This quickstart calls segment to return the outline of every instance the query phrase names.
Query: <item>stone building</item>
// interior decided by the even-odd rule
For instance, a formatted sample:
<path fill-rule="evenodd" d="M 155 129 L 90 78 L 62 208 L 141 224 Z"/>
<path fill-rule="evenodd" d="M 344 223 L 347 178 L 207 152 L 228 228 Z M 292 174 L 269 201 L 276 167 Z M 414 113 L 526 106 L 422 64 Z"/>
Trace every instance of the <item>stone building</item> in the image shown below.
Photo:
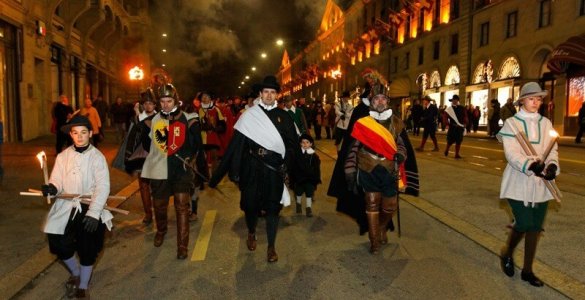
<path fill-rule="evenodd" d="M 116 96 L 129 97 L 135 95 L 139 83 L 130 82 L 127 70 L 136 65 L 142 67 L 147 73 L 150 64 L 148 39 L 144 37 L 149 23 L 147 0 L 0 0 L 0 101 L 0 119 L 4 124 L 4 135 L 7 141 L 26 141 L 50 133 L 52 107 L 61 94 L 67 95 L 74 109 L 80 108 L 86 96 L 93 100 L 100 94 L 107 103 L 112 103 Z"/>
<path fill-rule="evenodd" d="M 305 97 L 329 99 L 344 90 L 356 90 L 364 84 L 360 74 L 365 68 L 373 68 L 389 80 L 389 94 L 394 104 L 404 110 L 415 99 L 428 95 L 439 105 L 448 105 L 451 97 L 457 93 L 465 104 L 478 105 L 486 117 L 490 111 L 489 100 L 496 99 L 503 105 L 508 98 L 516 98 L 523 83 L 535 80 L 550 92 L 542 108 L 542 114 L 550 118 L 561 135 L 574 134 L 578 127 L 576 121 L 577 112 L 585 98 L 585 13 L 585 0 L 475 0 L 471 1 L 453 0 L 370 0 L 336 1 L 329 0 L 316 39 L 300 54 L 291 54 L 288 78 L 290 82 L 284 92 L 289 93 L 295 98 Z M 312 70 L 318 70 L 316 79 L 310 76 Z M 488 122 L 482 118 L 480 125 Z"/>

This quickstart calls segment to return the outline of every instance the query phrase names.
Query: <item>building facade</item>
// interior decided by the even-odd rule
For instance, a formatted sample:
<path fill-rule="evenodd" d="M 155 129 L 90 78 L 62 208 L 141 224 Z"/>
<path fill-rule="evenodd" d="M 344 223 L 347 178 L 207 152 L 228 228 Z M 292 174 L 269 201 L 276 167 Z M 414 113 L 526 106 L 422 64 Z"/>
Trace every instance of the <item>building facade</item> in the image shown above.
<path fill-rule="evenodd" d="M 403 111 L 415 99 L 430 96 L 439 105 L 447 105 L 454 94 L 459 95 L 463 103 L 479 107 L 483 114 L 479 125 L 485 125 L 491 109 L 489 102 L 495 98 L 502 106 L 508 98 L 516 98 L 523 83 L 535 80 L 550 92 L 540 112 L 552 120 L 556 129 L 563 135 L 574 134 L 578 127 L 576 121 L 577 112 L 585 98 L 585 61 L 578 58 L 584 55 L 585 44 L 580 36 L 585 33 L 585 0 L 567 0 L 563 1 L 541 0 L 358 0 L 354 1 L 328 1 L 322 23 L 332 19 L 337 26 L 321 27 L 317 37 L 311 47 L 290 60 L 293 80 L 295 89 L 290 91 L 294 98 L 305 97 L 322 98 L 325 92 L 335 96 L 343 90 L 354 90 L 363 84 L 360 74 L 365 68 L 374 68 L 389 80 L 389 96 Z M 320 71 L 319 83 L 294 80 L 306 77 L 309 64 Z M 310 51 L 319 53 L 317 61 L 308 61 Z M 333 70 L 342 75 L 333 78 Z M 342 36 L 342 41 L 330 37 Z M 341 26 L 343 34 L 336 34 Z M 295 62 L 301 66 L 295 68 Z"/>
<path fill-rule="evenodd" d="M 144 38 L 149 24 L 147 0 L 0 0 L 0 119 L 4 124 L 4 136 L 7 141 L 15 142 L 30 140 L 43 135 L 49 134 L 52 120 L 51 109 L 61 94 L 67 95 L 74 110 L 82 106 L 85 98 L 95 99 L 99 94 L 107 103 L 112 103 L 116 96 L 126 97 L 137 93 L 127 93 L 136 90 L 136 83 L 129 80 L 128 70 L 136 64 L 148 70 L 150 64 L 148 39 Z"/>

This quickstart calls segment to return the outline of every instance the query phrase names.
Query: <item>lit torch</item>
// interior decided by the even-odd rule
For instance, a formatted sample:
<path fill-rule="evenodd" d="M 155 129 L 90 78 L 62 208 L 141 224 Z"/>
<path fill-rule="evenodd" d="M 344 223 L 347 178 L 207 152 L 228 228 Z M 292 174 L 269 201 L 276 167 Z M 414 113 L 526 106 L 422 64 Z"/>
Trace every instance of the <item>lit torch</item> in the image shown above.
<path fill-rule="evenodd" d="M 549 132 L 550 137 L 552 138 L 545 151 L 544 150 L 543 158 L 543 162 L 546 161 L 547 158 L 552 150 L 554 146 L 557 142 L 559 138 L 558 133 L 554 130 L 551 129 Z"/>
<path fill-rule="evenodd" d="M 41 168 L 43 172 L 44 179 L 44 183 L 47 185 L 49 183 L 48 170 L 47 163 L 47 159 L 46 155 L 44 151 L 40 151 L 36 156 L 40 163 Z M 49 196 L 47 196 L 47 203 L 51 205 L 51 201 Z"/>

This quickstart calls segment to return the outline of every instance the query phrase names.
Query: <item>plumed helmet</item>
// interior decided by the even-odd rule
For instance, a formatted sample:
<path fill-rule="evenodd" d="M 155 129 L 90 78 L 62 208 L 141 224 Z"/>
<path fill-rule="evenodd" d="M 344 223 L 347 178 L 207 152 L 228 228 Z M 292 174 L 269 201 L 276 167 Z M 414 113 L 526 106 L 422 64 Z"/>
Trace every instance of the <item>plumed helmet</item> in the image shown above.
<path fill-rule="evenodd" d="M 179 101 L 177 92 L 175 88 L 172 84 L 164 84 L 159 87 L 157 91 L 157 99 L 168 97 L 172 98 Z"/>

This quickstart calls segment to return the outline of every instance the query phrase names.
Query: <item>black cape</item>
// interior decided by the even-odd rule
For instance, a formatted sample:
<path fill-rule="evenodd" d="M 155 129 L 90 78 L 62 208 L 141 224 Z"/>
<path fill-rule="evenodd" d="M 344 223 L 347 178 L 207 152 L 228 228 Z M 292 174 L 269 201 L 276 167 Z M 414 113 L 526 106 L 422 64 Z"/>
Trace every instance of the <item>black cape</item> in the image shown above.
<path fill-rule="evenodd" d="M 346 132 L 343 141 L 333 172 L 327 194 L 338 199 L 336 210 L 347 215 L 356 220 L 359 226 L 359 231 L 360 235 L 368 231 L 365 209 L 364 193 L 362 189 L 358 189 L 358 194 L 348 190 L 344 170 L 345 161 L 352 144 L 355 140 L 351 135 L 355 122 L 361 118 L 369 115 L 369 107 L 362 102 L 354 109 Z M 415 196 L 419 196 L 419 181 L 417 164 L 414 150 L 409 140 L 406 130 L 402 130 L 400 134 L 404 142 L 407 152 L 407 159 L 405 162 L 405 167 L 407 178 L 407 186 L 404 193 Z"/>

